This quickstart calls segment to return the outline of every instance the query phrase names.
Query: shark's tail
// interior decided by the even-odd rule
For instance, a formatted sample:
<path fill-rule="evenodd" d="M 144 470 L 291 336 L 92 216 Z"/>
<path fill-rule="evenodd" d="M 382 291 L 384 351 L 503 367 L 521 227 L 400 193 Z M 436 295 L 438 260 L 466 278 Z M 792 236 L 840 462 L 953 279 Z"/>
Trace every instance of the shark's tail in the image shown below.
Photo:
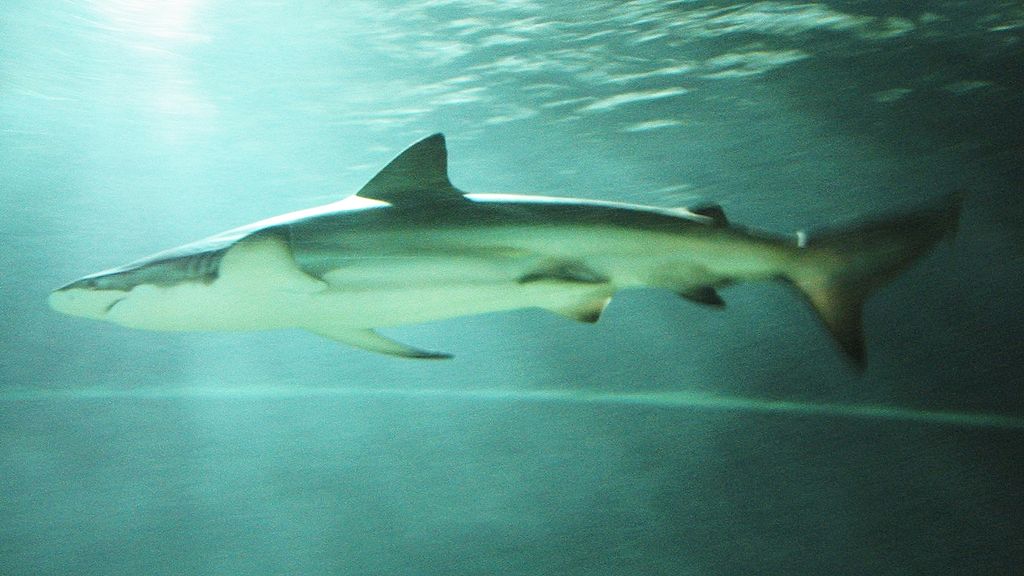
<path fill-rule="evenodd" d="M 962 193 L 955 193 L 935 205 L 887 219 L 840 228 L 823 230 L 810 234 L 798 233 L 802 255 L 800 264 L 786 276 L 807 298 L 842 350 L 860 370 L 865 366 L 866 358 L 862 324 L 863 303 L 871 293 L 891 280 L 926 253 L 941 239 L 955 234 L 963 197 Z"/>

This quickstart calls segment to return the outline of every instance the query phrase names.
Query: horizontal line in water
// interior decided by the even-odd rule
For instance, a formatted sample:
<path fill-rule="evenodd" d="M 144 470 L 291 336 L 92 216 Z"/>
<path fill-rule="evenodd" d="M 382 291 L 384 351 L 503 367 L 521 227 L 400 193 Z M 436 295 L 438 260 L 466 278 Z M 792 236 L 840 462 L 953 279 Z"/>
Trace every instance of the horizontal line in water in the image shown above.
<path fill-rule="evenodd" d="M 432 388 L 395 388 L 385 389 L 316 387 L 312 388 L 276 386 L 237 387 L 168 386 L 125 389 L 99 388 L 67 389 L 10 389 L 0 393 L 1 402 L 54 399 L 164 399 L 207 398 L 306 398 L 310 397 L 365 398 L 431 398 L 501 402 L 552 402 L 599 405 L 628 405 L 650 407 L 810 415 L 912 422 L 978 428 L 1024 429 L 1024 418 L 999 415 L 911 409 L 881 405 L 818 403 L 764 399 L 736 396 L 724 396 L 686 391 L 646 392 L 618 392 L 587 390 L 521 390 L 499 389 L 459 390 Z"/>

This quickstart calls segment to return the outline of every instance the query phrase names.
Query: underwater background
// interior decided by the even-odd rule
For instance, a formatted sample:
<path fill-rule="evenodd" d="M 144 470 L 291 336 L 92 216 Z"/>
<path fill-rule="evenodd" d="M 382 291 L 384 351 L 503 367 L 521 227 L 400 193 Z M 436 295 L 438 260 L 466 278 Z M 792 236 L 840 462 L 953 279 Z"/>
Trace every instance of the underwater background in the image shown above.
<path fill-rule="evenodd" d="M 728 575 L 735 574 L 1024 574 L 1024 332 L 1024 8 L 1018 1 L 870 1 L 717 3 L 697 1 L 412 0 L 408 1 L 4 0 L 0 13 L 0 575 L 388 574 Z M 266 217 L 333 201 L 353 193 L 408 144 L 439 130 L 447 134 L 451 180 L 463 190 L 585 197 L 661 206 L 719 202 L 734 223 L 785 233 L 905 209 L 960 189 L 967 193 L 959 234 L 871 299 L 866 310 L 869 369 L 860 377 L 844 361 L 799 295 L 783 284 L 745 284 L 722 291 L 729 307 L 711 311 L 659 290 L 623 291 L 596 325 L 577 324 L 539 310 L 489 314 L 384 331 L 402 342 L 456 354 L 450 362 L 417 362 L 375 355 L 295 331 L 232 334 L 141 332 L 53 313 L 45 304 L 49 291 L 77 277 Z"/>

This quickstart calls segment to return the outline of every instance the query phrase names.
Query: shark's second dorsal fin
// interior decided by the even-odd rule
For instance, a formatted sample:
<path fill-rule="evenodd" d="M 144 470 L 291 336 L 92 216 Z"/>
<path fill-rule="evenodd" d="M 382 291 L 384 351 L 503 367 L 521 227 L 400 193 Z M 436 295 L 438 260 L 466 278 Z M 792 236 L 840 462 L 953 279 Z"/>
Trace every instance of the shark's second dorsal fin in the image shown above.
<path fill-rule="evenodd" d="M 356 194 L 361 197 L 387 202 L 393 205 L 444 199 L 463 199 L 462 193 L 454 187 L 448 179 L 447 168 L 447 152 L 443 134 L 437 133 L 413 144 L 395 158 L 375 176 Z"/>
<path fill-rule="evenodd" d="M 715 226 L 728 226 L 728 220 L 723 209 L 720 205 L 708 203 L 689 208 L 689 211 L 695 214 L 706 217 L 711 218 Z"/>

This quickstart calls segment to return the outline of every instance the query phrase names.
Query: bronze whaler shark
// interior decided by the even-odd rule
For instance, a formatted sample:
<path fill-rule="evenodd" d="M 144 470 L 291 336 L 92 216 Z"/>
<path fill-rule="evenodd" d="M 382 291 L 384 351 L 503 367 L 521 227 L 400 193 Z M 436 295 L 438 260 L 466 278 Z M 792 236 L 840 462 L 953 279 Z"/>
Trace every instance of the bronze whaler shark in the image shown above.
<path fill-rule="evenodd" d="M 888 282 L 956 228 L 961 200 L 955 195 L 936 205 L 882 221 L 794 236 L 775 235 L 729 224 L 720 207 L 664 208 L 566 198 L 463 193 L 448 180 L 445 138 L 437 133 L 414 144 L 389 163 L 355 195 L 332 204 L 271 218 L 85 277 L 52 292 L 48 302 L 56 311 L 149 330 L 257 330 L 296 327 L 366 350 L 411 358 L 445 358 L 449 355 L 409 347 L 378 334 L 375 329 L 494 311 L 539 307 L 578 321 L 596 322 L 616 291 L 638 285 L 669 289 L 694 302 L 717 308 L 725 305 L 716 289 L 744 281 L 785 280 L 801 291 L 850 360 L 861 368 L 865 361 L 862 321 L 862 304 L 873 290 Z"/>

